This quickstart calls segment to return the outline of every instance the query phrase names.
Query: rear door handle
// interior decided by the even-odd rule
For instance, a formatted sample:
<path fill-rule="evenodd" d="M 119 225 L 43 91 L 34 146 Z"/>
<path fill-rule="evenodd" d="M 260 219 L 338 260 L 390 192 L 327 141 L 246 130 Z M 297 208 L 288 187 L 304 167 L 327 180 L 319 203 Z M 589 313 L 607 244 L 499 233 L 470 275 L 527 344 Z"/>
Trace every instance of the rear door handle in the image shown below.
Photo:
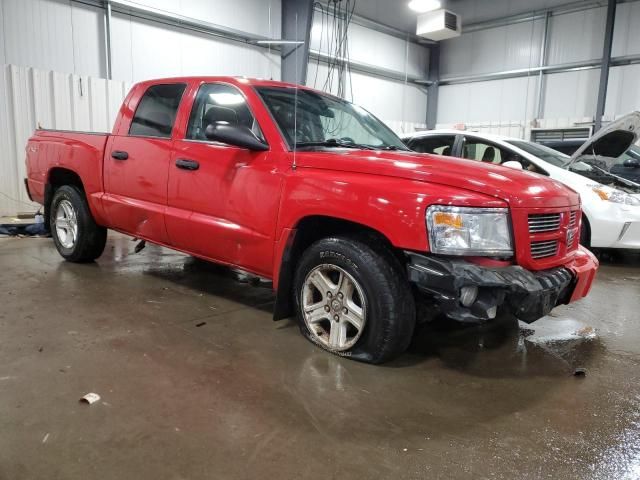
<path fill-rule="evenodd" d="M 117 160 L 127 160 L 128 158 L 128 153 L 125 151 L 112 151 L 111 155 L 112 157 L 113 158 Z"/>
<path fill-rule="evenodd" d="M 175 165 L 179 168 L 187 170 L 198 170 L 199 168 L 199 162 L 193 160 L 185 159 L 177 159 L 175 163 Z"/>

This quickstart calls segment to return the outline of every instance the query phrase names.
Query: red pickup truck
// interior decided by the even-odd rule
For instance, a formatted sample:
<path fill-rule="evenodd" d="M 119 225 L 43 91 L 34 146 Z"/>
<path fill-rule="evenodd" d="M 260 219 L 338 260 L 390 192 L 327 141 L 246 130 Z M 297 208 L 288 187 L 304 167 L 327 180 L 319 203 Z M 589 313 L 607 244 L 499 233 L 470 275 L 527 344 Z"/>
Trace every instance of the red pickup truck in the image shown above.
<path fill-rule="evenodd" d="M 384 362 L 403 352 L 409 344 L 415 324 L 442 315 L 461 322 L 485 322 L 507 313 L 530 323 L 550 312 L 556 305 L 578 300 L 588 293 L 598 265 L 592 254 L 579 246 L 580 202 L 578 194 L 554 181 L 532 173 L 458 159 L 410 152 L 393 132 L 364 109 L 336 97 L 304 87 L 279 82 L 226 77 L 189 77 L 146 81 L 134 86 L 124 101 L 111 134 L 37 130 L 27 144 L 27 189 L 32 200 L 43 204 L 55 245 L 65 259 L 76 262 L 92 261 L 101 255 L 109 228 L 211 261 L 234 266 L 272 280 L 276 295 L 275 320 L 296 314 L 302 333 L 319 346 L 337 354 L 372 363 Z"/>

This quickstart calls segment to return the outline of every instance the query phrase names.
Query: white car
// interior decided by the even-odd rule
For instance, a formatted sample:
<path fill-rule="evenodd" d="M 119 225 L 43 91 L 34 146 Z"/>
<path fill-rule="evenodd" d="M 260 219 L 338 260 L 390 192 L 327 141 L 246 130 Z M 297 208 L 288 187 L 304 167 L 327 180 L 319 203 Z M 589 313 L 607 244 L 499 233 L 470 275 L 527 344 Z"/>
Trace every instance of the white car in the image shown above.
<path fill-rule="evenodd" d="M 459 130 L 435 130 L 420 132 L 402 138 L 409 148 L 418 152 L 444 155 L 497 164 L 513 168 L 520 168 L 551 177 L 576 191 L 581 195 L 583 215 L 581 243 L 592 248 L 611 248 L 640 249 L 640 185 L 610 174 L 605 184 L 572 172 L 596 167 L 580 161 L 586 155 L 604 160 L 618 156 L 636 142 L 640 133 L 640 113 L 635 112 L 611 124 L 597 133 L 570 157 L 547 147 L 521 139 Z"/>

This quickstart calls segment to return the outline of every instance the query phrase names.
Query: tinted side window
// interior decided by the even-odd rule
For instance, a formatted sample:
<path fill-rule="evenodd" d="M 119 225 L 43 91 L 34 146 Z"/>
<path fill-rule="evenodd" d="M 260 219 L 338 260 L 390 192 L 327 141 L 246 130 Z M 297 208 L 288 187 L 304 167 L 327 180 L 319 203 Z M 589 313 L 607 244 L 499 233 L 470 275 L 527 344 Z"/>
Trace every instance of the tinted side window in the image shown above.
<path fill-rule="evenodd" d="M 241 125 L 251 129 L 258 138 L 265 140 L 259 126 L 247 104 L 245 97 L 235 87 L 222 84 L 205 84 L 199 88 L 190 116 L 186 138 L 196 140 L 207 140 L 205 133 L 207 125 L 224 124 Z"/>
<path fill-rule="evenodd" d="M 430 136 L 414 139 L 410 145 L 411 149 L 420 153 L 428 153 L 442 155 L 452 155 L 453 148 L 456 136 L 454 135 L 447 135 L 443 136 Z"/>
<path fill-rule="evenodd" d="M 480 161 L 488 163 L 500 164 L 509 161 L 522 161 L 521 157 L 515 153 L 491 143 L 469 137 L 466 137 L 463 148 L 463 158 Z"/>
<path fill-rule="evenodd" d="M 164 84 L 149 87 L 143 96 L 138 105 L 129 130 L 129 135 L 148 136 L 170 138 L 175 119 L 182 95 L 186 87 L 186 84 Z"/>

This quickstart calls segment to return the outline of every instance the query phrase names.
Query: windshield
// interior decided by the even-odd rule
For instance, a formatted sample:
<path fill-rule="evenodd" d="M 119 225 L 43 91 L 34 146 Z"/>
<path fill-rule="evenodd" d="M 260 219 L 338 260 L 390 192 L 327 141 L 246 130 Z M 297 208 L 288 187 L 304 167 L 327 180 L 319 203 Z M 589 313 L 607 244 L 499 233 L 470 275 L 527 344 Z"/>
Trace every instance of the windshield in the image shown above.
<path fill-rule="evenodd" d="M 256 89 L 274 118 L 290 147 L 302 148 L 325 147 L 408 150 L 399 138 L 384 124 L 364 109 L 339 98 L 303 89 L 298 90 L 288 87 L 257 87 Z M 297 116 L 293 113 L 297 96 Z"/>
<path fill-rule="evenodd" d="M 619 166 L 623 165 L 625 161 L 631 159 L 640 160 L 640 147 L 636 146 L 637 145 L 632 145 L 628 150 L 619 157 L 618 157 L 614 163 L 614 165 Z"/>
<path fill-rule="evenodd" d="M 507 141 L 511 144 L 522 150 L 555 166 L 562 167 L 570 160 L 570 157 L 562 153 L 548 147 L 541 145 L 525 141 Z"/>

